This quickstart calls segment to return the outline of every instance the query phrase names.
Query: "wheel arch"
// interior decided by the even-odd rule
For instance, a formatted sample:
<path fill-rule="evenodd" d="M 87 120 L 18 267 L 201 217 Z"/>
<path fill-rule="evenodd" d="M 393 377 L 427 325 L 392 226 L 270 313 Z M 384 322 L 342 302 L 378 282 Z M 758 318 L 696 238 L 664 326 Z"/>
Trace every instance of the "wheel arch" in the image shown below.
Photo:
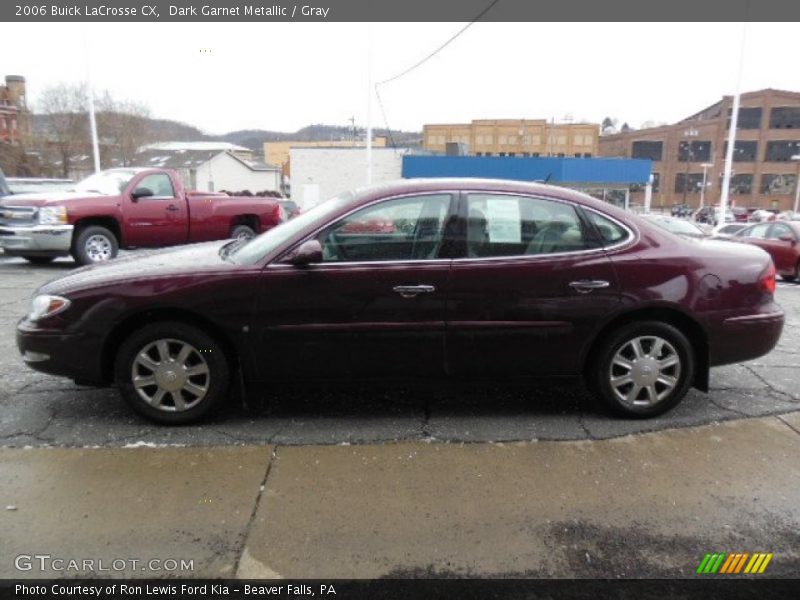
<path fill-rule="evenodd" d="M 196 327 L 212 337 L 222 348 L 232 373 L 236 372 L 240 367 L 239 355 L 235 345 L 223 329 L 212 321 L 196 313 L 182 309 L 166 307 L 159 307 L 142 310 L 130 315 L 114 326 L 103 344 L 103 353 L 102 374 L 105 381 L 113 381 L 114 362 L 118 351 L 124 340 L 136 330 L 159 321 L 170 321 L 182 323 Z"/>
<path fill-rule="evenodd" d="M 235 227 L 241 225 L 245 225 L 251 228 L 257 236 L 260 231 L 260 218 L 255 214 L 240 214 L 232 217 L 229 227 L 229 232 L 232 232 Z"/>
<path fill-rule="evenodd" d="M 709 390 L 709 358 L 708 337 L 705 328 L 696 320 L 682 311 L 674 308 L 661 306 L 653 306 L 631 310 L 615 316 L 598 330 L 584 354 L 582 365 L 582 373 L 586 376 L 597 355 L 602 341 L 606 339 L 609 334 L 620 327 L 639 321 L 659 321 L 673 326 L 682 332 L 691 343 L 695 358 L 695 371 L 692 386 L 704 392 Z"/>
<path fill-rule="evenodd" d="M 110 216 L 102 217 L 85 217 L 77 220 L 74 224 L 73 244 L 77 238 L 81 230 L 89 226 L 99 226 L 108 229 L 115 237 L 119 247 L 123 247 L 122 227 L 116 218 Z"/>

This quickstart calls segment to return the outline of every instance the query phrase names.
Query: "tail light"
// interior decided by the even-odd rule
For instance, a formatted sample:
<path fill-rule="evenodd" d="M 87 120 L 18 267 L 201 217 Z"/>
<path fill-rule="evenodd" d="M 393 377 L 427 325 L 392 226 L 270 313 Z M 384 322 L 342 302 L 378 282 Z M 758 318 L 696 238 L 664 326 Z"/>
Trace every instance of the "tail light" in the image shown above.
<path fill-rule="evenodd" d="M 773 296 L 776 288 L 776 270 L 773 262 L 771 260 L 768 267 L 761 276 L 759 280 L 759 286 L 761 290 Z"/>

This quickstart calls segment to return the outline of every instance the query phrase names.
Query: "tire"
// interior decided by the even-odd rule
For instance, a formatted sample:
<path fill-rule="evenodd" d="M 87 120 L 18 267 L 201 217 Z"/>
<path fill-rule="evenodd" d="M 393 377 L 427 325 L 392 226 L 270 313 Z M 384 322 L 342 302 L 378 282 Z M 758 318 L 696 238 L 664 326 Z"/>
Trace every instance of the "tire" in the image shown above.
<path fill-rule="evenodd" d="M 77 263 L 81 265 L 85 265 L 94 264 L 108 261 L 116 257 L 119 249 L 116 236 L 108 229 L 101 226 L 91 225 L 79 230 L 73 242 L 71 254 Z"/>
<path fill-rule="evenodd" d="M 694 378 L 695 358 L 691 343 L 681 331 L 671 325 L 655 321 L 642 321 L 632 323 L 611 334 L 601 344 L 590 367 L 587 379 L 594 394 L 615 415 L 630 418 L 648 418 L 663 414 L 677 405 L 687 393 Z M 655 350 L 659 341 L 658 359 L 665 365 L 659 366 L 650 354 Z M 635 355 L 636 345 L 639 351 L 640 357 Z M 632 363 L 645 359 L 642 363 L 636 365 Z M 636 386 L 643 386 L 637 393 Z M 631 380 L 626 384 L 625 376 Z"/>
<path fill-rule="evenodd" d="M 229 238 L 234 239 L 238 239 L 247 240 L 251 239 L 256 236 L 255 231 L 250 227 L 246 225 L 237 225 L 232 228 Z"/>
<path fill-rule="evenodd" d="M 50 263 L 56 258 L 53 256 L 41 256 L 25 255 L 21 255 L 24 259 L 31 263 L 35 265 L 45 265 Z"/>
<path fill-rule="evenodd" d="M 781 277 L 783 281 L 789 282 L 793 282 L 800 279 L 800 260 L 795 267 L 795 272 L 791 275 L 782 275 Z"/>
<path fill-rule="evenodd" d="M 121 345 L 115 358 L 115 382 L 124 400 L 139 414 L 150 420 L 161 424 L 178 425 L 195 422 L 206 416 L 220 405 L 229 388 L 230 380 L 230 368 L 222 347 L 210 336 L 196 327 L 179 322 L 165 321 L 148 325 L 132 333 Z M 194 374 L 186 375 L 186 369 L 194 370 Z M 135 377 L 140 379 L 138 386 L 133 383 Z"/>

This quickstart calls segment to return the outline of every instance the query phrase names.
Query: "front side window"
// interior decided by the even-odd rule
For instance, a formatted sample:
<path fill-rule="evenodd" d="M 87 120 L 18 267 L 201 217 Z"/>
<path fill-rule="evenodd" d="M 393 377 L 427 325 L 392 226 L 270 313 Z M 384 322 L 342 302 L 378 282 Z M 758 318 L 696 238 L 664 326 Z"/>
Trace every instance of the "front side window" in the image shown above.
<path fill-rule="evenodd" d="M 770 227 L 770 223 L 765 223 L 754 226 L 748 230 L 743 233 L 743 237 L 762 239 L 766 238 L 767 233 Z"/>
<path fill-rule="evenodd" d="M 165 174 L 162 173 L 158 174 L 154 174 L 144 177 L 136 186 L 137 189 L 147 189 L 151 191 L 153 198 L 174 198 L 174 192 L 170 178 Z"/>
<path fill-rule="evenodd" d="M 769 231 L 768 239 L 779 240 L 783 236 L 789 236 L 793 239 L 796 239 L 790 227 L 784 224 L 774 224 L 770 232 Z"/>
<path fill-rule="evenodd" d="M 483 258 L 548 254 L 578 251 L 597 246 L 595 241 L 586 233 L 573 205 L 546 199 L 516 196 L 474 193 L 467 197 L 466 255 L 470 258 Z"/>
<path fill-rule="evenodd" d="M 361 209 L 346 217 L 322 233 L 319 238 L 323 251 L 323 262 L 397 261 L 433 259 L 437 257 L 442 242 L 444 226 L 452 199 L 449 194 L 436 194 L 392 199 Z"/>

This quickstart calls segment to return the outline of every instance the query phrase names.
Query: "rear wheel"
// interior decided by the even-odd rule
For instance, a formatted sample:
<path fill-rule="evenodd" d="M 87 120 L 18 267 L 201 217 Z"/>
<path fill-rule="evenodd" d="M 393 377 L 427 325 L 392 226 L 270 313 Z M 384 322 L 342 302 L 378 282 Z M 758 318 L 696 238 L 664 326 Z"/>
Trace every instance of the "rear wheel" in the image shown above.
<path fill-rule="evenodd" d="M 636 418 L 647 418 L 662 414 L 677 405 L 687 393 L 694 376 L 694 353 L 690 342 L 680 330 L 668 324 L 654 321 L 643 321 L 630 324 L 613 333 L 602 344 L 590 369 L 589 380 L 594 393 L 611 411 L 620 416 Z"/>
<path fill-rule="evenodd" d="M 255 232 L 250 226 L 244 225 L 238 225 L 233 227 L 230 234 L 230 238 L 235 239 L 241 241 L 246 241 L 256 236 Z"/>
<path fill-rule="evenodd" d="M 196 327 L 178 322 L 160 322 L 146 326 L 132 334 L 122 345 L 117 354 L 115 365 L 115 381 L 124 399 L 136 412 L 153 421 L 164 424 L 184 424 L 199 420 L 220 404 L 229 387 L 230 369 L 222 348 L 212 337 Z"/>
<path fill-rule="evenodd" d="M 53 261 L 55 257 L 51 256 L 42 256 L 22 255 L 22 258 L 33 264 L 38 265 L 43 265 L 48 264 Z"/>
<path fill-rule="evenodd" d="M 116 257 L 118 252 L 118 243 L 114 234 L 103 226 L 91 225 L 79 230 L 73 242 L 72 255 L 76 262 L 81 265 L 85 265 L 108 261 Z"/>

